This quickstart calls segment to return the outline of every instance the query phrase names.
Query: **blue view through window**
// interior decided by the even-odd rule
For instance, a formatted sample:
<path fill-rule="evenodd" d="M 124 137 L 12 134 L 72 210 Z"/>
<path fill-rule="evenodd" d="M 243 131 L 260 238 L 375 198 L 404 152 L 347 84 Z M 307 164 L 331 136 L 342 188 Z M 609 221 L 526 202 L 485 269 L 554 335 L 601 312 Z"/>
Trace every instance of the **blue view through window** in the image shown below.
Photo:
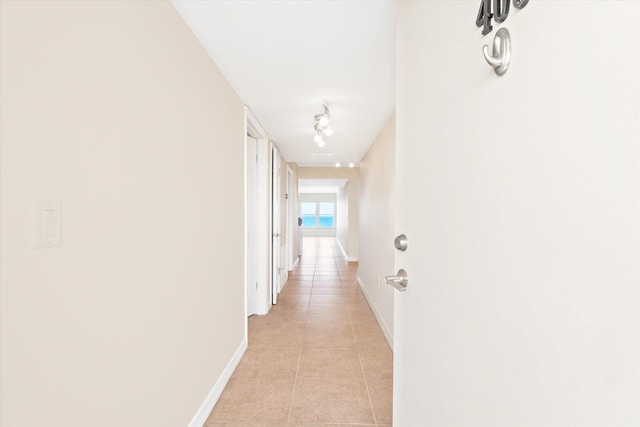
<path fill-rule="evenodd" d="M 316 216 L 314 215 L 304 215 L 302 216 L 303 222 L 303 227 L 315 227 L 316 225 Z"/>
<path fill-rule="evenodd" d="M 318 227 L 323 228 L 335 228 L 335 202 L 301 202 L 300 212 L 302 219 L 302 226 L 312 228 Z"/>
<path fill-rule="evenodd" d="M 319 219 L 320 224 L 318 225 L 321 227 L 328 227 L 333 228 L 334 226 L 334 216 L 320 216 Z"/>

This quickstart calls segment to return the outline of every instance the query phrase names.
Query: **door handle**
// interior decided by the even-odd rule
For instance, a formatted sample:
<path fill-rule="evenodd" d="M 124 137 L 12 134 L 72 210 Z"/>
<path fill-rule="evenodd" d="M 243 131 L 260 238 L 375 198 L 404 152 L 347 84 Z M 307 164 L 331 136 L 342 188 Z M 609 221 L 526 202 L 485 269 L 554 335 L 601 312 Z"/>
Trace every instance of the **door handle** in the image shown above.
<path fill-rule="evenodd" d="M 273 237 L 275 238 L 280 237 L 280 233 L 273 233 Z"/>
<path fill-rule="evenodd" d="M 408 284 L 408 275 L 404 269 L 400 269 L 397 274 L 398 275 L 392 276 L 386 276 L 385 279 L 386 283 L 392 286 L 401 292 L 405 291 Z"/>

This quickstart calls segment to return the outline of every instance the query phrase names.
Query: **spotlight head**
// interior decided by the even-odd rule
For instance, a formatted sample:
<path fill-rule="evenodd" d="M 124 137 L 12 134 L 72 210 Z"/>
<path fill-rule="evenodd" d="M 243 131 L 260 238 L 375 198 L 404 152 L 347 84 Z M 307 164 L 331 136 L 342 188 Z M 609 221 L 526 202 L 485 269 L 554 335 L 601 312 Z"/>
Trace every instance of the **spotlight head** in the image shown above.
<path fill-rule="evenodd" d="M 333 134 L 333 130 L 327 125 L 323 130 L 324 134 L 327 136 L 331 136 Z"/>
<path fill-rule="evenodd" d="M 321 127 L 325 127 L 328 125 L 329 119 L 328 115 L 326 114 L 322 114 L 324 115 L 321 115 L 318 121 L 318 123 Z"/>
<path fill-rule="evenodd" d="M 334 165 L 338 168 L 341 167 L 341 163 L 339 162 L 338 162 Z"/>
<path fill-rule="evenodd" d="M 354 167 L 354 163 L 352 161 L 350 164 L 349 162 L 349 167 L 352 168 Z"/>
<path fill-rule="evenodd" d="M 324 140 L 320 139 L 321 140 L 317 141 L 317 145 L 321 148 L 325 146 L 326 144 Z"/>

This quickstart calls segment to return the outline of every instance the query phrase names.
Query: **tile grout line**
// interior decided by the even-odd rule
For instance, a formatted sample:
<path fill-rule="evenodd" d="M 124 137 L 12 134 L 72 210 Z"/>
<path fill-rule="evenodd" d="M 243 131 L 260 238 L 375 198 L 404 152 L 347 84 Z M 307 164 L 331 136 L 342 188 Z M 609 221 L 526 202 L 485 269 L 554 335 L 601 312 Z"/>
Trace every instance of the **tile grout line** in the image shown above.
<path fill-rule="evenodd" d="M 378 425 L 376 413 L 373 405 L 373 401 L 369 387 L 367 379 L 367 375 L 362 361 L 361 352 L 363 349 L 358 344 L 350 312 L 350 321 L 354 337 L 354 341 L 356 342 L 356 348 L 360 365 L 362 372 L 363 377 L 371 411 L 373 416 L 374 424 Z"/>
<path fill-rule="evenodd" d="M 354 325 L 353 326 L 352 311 L 349 314 L 349 319 L 356 348 L 358 359 L 362 373 L 363 378 L 372 415 L 373 415 L 373 420 L 375 425 L 378 425 L 376 413 L 373 405 L 373 401 L 369 387 L 367 379 L 367 375 L 364 366 L 361 353 L 363 349 L 358 343 Z M 338 268 L 338 273 L 342 284 L 342 276 Z M 338 267 L 336 262 L 336 268 Z"/>
<path fill-rule="evenodd" d="M 302 356 L 305 346 L 305 339 L 309 334 L 309 329 L 311 303 L 315 294 L 322 289 L 319 304 L 335 304 L 329 298 L 321 299 L 325 297 L 324 286 L 317 286 L 328 284 L 331 288 L 340 289 L 337 299 L 341 302 L 347 297 L 345 293 L 347 289 L 352 289 L 351 285 L 342 282 L 344 277 L 353 275 L 353 269 L 349 266 L 343 267 L 344 272 L 339 265 L 335 247 L 331 248 L 331 262 L 326 253 L 327 248 L 314 247 L 310 249 L 315 251 L 315 255 L 307 258 L 311 263 L 301 263 L 297 266 L 306 269 L 313 268 L 309 290 L 309 297 L 304 314 L 304 326 L 301 343 L 299 349 L 289 410 L 285 426 L 292 427 L 299 421 L 293 420 L 293 408 L 296 396 L 299 391 L 298 381 L 304 379 L 300 376 L 301 372 Z M 359 370 L 365 386 L 373 426 L 378 425 L 378 422 L 368 381 L 363 359 L 363 348 L 358 344 L 353 310 L 348 308 L 347 313 L 355 348 L 351 349 L 346 348 L 338 350 L 354 350 L 358 359 Z M 371 426 L 371 423 L 355 422 L 357 423 L 342 423 L 346 426 Z M 311 426 L 323 424 L 316 422 L 307 422 L 300 420 L 301 424 Z M 307 275 L 299 273 L 300 278 Z M 304 311 L 304 304 L 299 308 Z"/>
<path fill-rule="evenodd" d="M 369 404 L 374 423 L 377 427 L 378 424 L 376 414 L 374 408 L 370 390 L 369 389 L 366 372 L 362 361 L 361 352 L 362 348 L 358 345 L 358 341 L 356 336 L 355 329 L 352 318 L 352 311 L 349 314 L 349 320 L 357 353 L 361 371 L 364 382 L 365 388 L 367 392 L 367 396 L 369 400 Z M 342 277 L 338 268 L 337 261 L 336 266 L 340 280 L 341 288 L 342 286 Z"/>
<path fill-rule="evenodd" d="M 314 275 L 312 279 L 311 290 L 309 301 L 307 305 L 307 310 L 305 314 L 305 323 L 303 331 L 303 336 L 298 355 L 298 360 L 294 380 L 294 384 L 291 396 L 291 400 L 287 422 L 287 427 L 291 426 L 292 420 L 291 421 L 292 414 L 295 394 L 299 373 L 301 361 L 302 352 L 304 347 L 304 341 L 307 327 L 307 323 L 311 301 L 311 296 L 313 293 L 313 283 L 315 276 L 315 267 L 317 267 L 317 257 L 316 262 L 314 266 Z"/>
<path fill-rule="evenodd" d="M 302 349 L 302 343 L 298 353 L 298 360 L 296 369 L 296 373 L 294 379 L 294 383 L 291 395 L 291 399 L 288 417 L 287 420 L 287 426 L 290 426 L 292 421 L 291 420 L 292 413 L 295 394 L 297 384 L 300 365 L 301 361 Z"/>

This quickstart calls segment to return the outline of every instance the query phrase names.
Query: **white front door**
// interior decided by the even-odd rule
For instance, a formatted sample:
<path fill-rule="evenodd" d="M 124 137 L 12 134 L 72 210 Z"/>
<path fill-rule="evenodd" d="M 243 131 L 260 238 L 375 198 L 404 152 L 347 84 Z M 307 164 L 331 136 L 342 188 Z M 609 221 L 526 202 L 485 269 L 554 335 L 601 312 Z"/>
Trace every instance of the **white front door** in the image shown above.
<path fill-rule="evenodd" d="M 281 255 L 281 239 L 280 224 L 281 220 L 280 197 L 281 159 L 279 151 L 274 147 L 272 150 L 272 303 L 276 305 L 278 296 L 280 289 L 280 283 L 281 265 L 280 261 Z"/>
<path fill-rule="evenodd" d="M 522 11 L 511 7 L 509 18 L 484 37 L 474 23 L 480 1 L 446 1 L 398 2 L 397 38 L 396 231 L 408 236 L 408 250 L 396 254 L 396 268 L 406 269 L 410 281 L 405 292 L 395 291 L 394 422 L 395 427 L 500 426 L 640 426 L 640 78 L 640 1 L 531 1 Z M 499 78 L 484 60 L 481 45 L 492 45 L 493 37 L 501 25 L 510 29 L 513 50 L 511 68 Z"/>

